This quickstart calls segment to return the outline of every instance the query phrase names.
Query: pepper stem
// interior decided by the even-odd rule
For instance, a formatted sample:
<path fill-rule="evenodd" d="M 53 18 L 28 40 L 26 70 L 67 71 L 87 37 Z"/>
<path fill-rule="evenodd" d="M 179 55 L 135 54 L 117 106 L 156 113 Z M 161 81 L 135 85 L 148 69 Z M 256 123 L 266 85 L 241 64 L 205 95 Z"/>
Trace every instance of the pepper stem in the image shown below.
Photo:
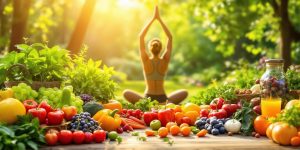
<path fill-rule="evenodd" d="M 109 115 L 109 116 L 114 117 L 115 115 L 118 111 L 118 109 L 114 109 Z"/>

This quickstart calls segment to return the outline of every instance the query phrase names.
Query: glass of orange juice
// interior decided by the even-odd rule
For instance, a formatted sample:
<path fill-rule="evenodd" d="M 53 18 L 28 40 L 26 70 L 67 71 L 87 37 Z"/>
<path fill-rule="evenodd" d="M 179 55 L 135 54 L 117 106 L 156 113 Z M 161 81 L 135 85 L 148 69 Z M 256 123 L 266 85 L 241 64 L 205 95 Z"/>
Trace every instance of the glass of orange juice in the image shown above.
<path fill-rule="evenodd" d="M 281 98 L 274 98 L 271 97 L 267 98 L 262 98 L 261 101 L 261 105 L 262 115 L 266 117 L 276 117 L 276 115 L 280 113 L 281 109 L 281 100 L 282 102 Z"/>

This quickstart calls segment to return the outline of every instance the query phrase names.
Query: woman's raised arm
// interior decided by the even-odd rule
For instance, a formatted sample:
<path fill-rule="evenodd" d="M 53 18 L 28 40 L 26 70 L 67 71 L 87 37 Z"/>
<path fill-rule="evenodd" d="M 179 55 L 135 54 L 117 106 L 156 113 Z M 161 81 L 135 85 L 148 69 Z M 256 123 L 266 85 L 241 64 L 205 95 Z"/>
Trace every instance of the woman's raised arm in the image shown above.
<path fill-rule="evenodd" d="M 167 41 L 167 45 L 166 50 L 163 55 L 163 59 L 167 60 L 168 61 L 170 60 L 172 49 L 172 35 L 171 33 L 160 17 L 158 11 L 158 7 L 156 5 L 156 8 L 157 12 L 154 14 L 157 14 L 156 18 L 157 18 L 161 25 L 164 31 L 168 38 Z"/>
<path fill-rule="evenodd" d="M 139 35 L 140 45 L 140 55 L 143 61 L 149 59 L 149 57 L 146 52 L 145 41 L 145 37 L 150 27 L 155 19 L 155 13 L 154 16 L 150 21 L 150 22 L 147 23 L 145 27 L 144 27 Z"/>

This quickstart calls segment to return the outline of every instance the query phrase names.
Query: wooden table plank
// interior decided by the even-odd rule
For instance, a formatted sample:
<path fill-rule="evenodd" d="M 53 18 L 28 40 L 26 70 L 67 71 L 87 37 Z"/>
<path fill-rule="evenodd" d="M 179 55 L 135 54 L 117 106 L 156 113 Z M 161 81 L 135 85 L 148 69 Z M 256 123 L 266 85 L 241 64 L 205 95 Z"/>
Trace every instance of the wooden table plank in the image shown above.
<path fill-rule="evenodd" d="M 265 137 L 258 138 L 241 136 L 239 135 L 229 136 L 225 135 L 217 136 L 208 135 L 202 138 L 199 138 L 194 135 L 188 137 L 176 136 L 176 137 L 169 135 L 168 137 L 173 140 L 174 140 L 174 144 L 171 146 L 163 141 L 163 140 L 157 137 L 147 137 L 147 141 L 143 142 L 138 140 L 136 136 L 131 136 L 130 133 L 123 133 L 122 135 L 123 141 L 120 145 L 115 142 L 110 142 L 108 141 L 103 143 L 95 144 L 70 145 L 63 146 L 61 145 L 50 147 L 44 147 L 40 149 L 45 150 L 80 150 L 85 149 L 89 150 L 104 149 L 118 149 L 141 150 L 152 149 L 156 150 L 163 149 L 182 150 L 193 149 L 198 150 L 196 149 L 203 150 L 229 150 L 238 149 L 236 150 L 246 149 L 269 150 L 269 149 L 276 150 L 288 150 L 295 149 L 299 150 L 299 147 L 296 148 L 288 146 L 280 146 L 274 143 L 270 140 Z M 140 130 L 140 136 L 145 136 L 143 130 Z"/>

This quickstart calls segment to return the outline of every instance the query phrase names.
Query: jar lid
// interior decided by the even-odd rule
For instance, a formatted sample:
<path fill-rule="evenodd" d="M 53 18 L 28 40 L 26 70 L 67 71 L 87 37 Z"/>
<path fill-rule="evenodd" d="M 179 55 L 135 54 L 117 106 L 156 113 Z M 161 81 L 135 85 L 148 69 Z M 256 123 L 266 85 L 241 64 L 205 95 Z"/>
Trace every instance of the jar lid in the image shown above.
<path fill-rule="evenodd" d="M 265 60 L 265 63 L 270 64 L 280 64 L 284 63 L 284 60 L 282 59 L 269 59 Z"/>

